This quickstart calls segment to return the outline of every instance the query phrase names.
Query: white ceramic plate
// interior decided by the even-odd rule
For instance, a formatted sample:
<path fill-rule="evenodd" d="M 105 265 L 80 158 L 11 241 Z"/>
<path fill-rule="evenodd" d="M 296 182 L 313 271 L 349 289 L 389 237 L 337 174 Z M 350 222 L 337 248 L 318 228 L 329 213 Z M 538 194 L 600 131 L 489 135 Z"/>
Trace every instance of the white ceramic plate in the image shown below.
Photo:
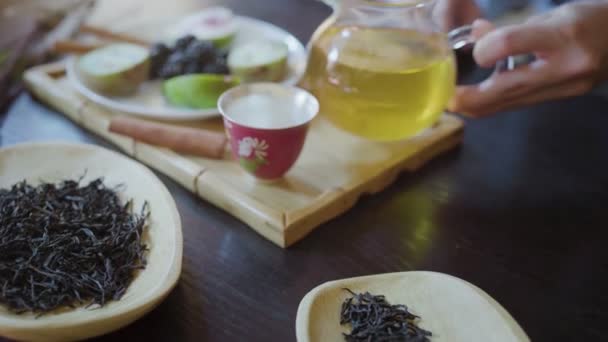
<path fill-rule="evenodd" d="M 164 299 L 177 282 L 181 272 L 183 243 L 180 217 L 173 199 L 169 192 L 160 180 L 145 166 L 118 153 L 94 145 L 62 143 L 31 143 L 17 145 L 0 150 L 0 188 L 8 188 L 13 184 L 24 179 L 33 184 L 41 180 L 53 182 L 65 179 L 77 179 L 87 172 L 82 184 L 98 177 L 103 177 L 105 185 L 112 186 L 123 184 L 123 199 L 131 198 L 134 202 L 134 208 L 140 208 L 144 201 L 148 201 L 150 208 L 150 218 L 146 242 L 150 250 L 147 256 L 147 266 L 133 281 L 120 301 L 109 302 L 102 308 L 82 308 L 54 313 L 49 313 L 38 318 L 31 314 L 14 315 L 0 304 L 0 335 L 17 340 L 40 341 L 60 341 L 85 339 L 114 331 L 131 323 L 151 310 Z"/>
<path fill-rule="evenodd" d="M 340 310 L 343 301 L 351 295 L 342 288 L 346 288 L 359 293 L 367 291 L 376 295 L 385 295 L 390 304 L 405 304 L 412 313 L 421 317 L 418 326 L 432 332 L 431 341 L 466 342 L 528 342 L 529 339 L 521 328 L 505 309 L 487 294 L 477 287 L 456 277 L 440 273 L 420 271 L 374 275 L 333 281 L 321 285 L 312 290 L 302 300 L 297 311 L 296 332 L 298 342 L 344 342 L 342 333 L 350 331 L 348 327 L 340 325 Z"/>
<path fill-rule="evenodd" d="M 78 92 L 90 100 L 111 110 L 161 120 L 195 120 L 218 116 L 219 112 L 216 108 L 206 109 L 190 109 L 175 107 L 167 103 L 162 94 L 160 81 L 145 82 L 140 88 L 136 94 L 126 97 L 110 97 L 99 94 L 90 89 L 82 82 L 78 78 L 75 72 L 75 65 L 76 57 L 68 58 L 66 69 L 68 77 Z M 239 29 L 235 37 L 234 46 L 262 37 L 282 41 L 288 46 L 288 75 L 282 83 L 294 86 L 304 74 L 306 63 L 306 50 L 299 40 L 288 32 L 270 23 L 249 17 L 235 16 Z"/>

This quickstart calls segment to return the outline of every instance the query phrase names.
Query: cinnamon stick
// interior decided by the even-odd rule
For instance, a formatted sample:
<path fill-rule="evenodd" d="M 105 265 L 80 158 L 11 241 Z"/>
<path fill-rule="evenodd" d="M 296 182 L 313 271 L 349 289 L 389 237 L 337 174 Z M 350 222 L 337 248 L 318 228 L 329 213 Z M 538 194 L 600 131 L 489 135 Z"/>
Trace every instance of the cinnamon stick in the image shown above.
<path fill-rule="evenodd" d="M 55 42 L 53 49 L 54 53 L 65 54 L 72 54 L 70 53 L 79 54 L 83 54 L 103 46 L 105 44 L 86 44 L 73 40 L 66 39 L 64 40 L 59 40 Z"/>
<path fill-rule="evenodd" d="M 223 133 L 207 130 L 184 127 L 167 124 L 148 121 L 131 117 L 121 116 L 117 116 L 112 119 L 110 124 L 109 131 L 131 137 L 136 140 L 155 145 L 166 147 L 175 151 L 181 153 L 216 159 L 222 159 L 225 153 L 228 139 Z"/>
<path fill-rule="evenodd" d="M 97 36 L 103 38 L 136 44 L 141 45 L 146 47 L 150 45 L 149 42 L 126 34 L 113 32 L 102 28 L 88 25 L 85 24 L 80 27 L 80 32 L 85 33 L 89 33 Z"/>

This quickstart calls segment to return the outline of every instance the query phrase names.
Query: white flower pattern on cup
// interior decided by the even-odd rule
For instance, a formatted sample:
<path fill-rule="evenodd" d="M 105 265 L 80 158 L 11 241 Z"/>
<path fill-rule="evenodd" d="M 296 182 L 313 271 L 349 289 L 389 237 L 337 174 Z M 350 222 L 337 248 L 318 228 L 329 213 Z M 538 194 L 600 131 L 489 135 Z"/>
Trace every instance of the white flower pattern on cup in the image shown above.
<path fill-rule="evenodd" d="M 265 140 L 252 137 L 245 137 L 238 142 L 238 154 L 240 158 L 241 163 L 248 171 L 255 172 L 262 165 L 267 163 L 266 157 L 267 159 L 269 144 Z"/>

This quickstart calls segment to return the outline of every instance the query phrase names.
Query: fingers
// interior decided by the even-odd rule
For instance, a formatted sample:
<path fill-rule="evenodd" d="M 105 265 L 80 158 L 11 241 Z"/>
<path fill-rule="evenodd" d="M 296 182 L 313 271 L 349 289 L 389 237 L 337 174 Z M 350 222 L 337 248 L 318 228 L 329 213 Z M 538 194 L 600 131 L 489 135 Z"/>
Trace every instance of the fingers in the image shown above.
<path fill-rule="evenodd" d="M 574 96 L 580 95 L 586 92 L 590 89 L 590 85 L 586 82 L 581 80 L 582 81 L 569 81 L 555 85 L 539 91 L 533 92 L 524 96 L 507 101 L 499 104 L 488 113 L 496 112 L 500 112 L 531 105 L 550 100 L 556 100 Z"/>
<path fill-rule="evenodd" d="M 533 54 L 537 59 L 530 64 L 502 73 L 495 73 L 488 79 L 477 85 L 458 87 L 447 109 L 472 116 L 479 116 L 553 99 L 579 95 L 589 90 L 596 81 L 603 62 L 597 50 L 602 51 L 597 44 L 589 43 L 599 35 L 589 35 L 589 32 L 598 32 L 599 26 L 592 30 L 588 29 L 588 22 L 577 16 L 573 11 L 557 10 L 551 14 L 535 17 L 524 24 L 494 29 L 487 22 L 479 21 L 474 25 L 474 35 L 478 38 L 474 48 L 474 57 L 477 63 L 483 67 L 493 67 L 496 63 L 509 57 L 525 54 Z"/>
<path fill-rule="evenodd" d="M 553 27 L 539 23 L 527 23 L 522 25 L 510 26 L 494 30 L 482 36 L 477 42 L 474 48 L 473 54 L 476 61 L 482 67 L 491 67 L 501 60 L 511 56 L 521 54 L 555 50 L 560 48 L 562 43 L 559 35 Z"/>
<path fill-rule="evenodd" d="M 559 74 L 555 72 L 552 68 L 540 62 L 518 68 L 509 72 L 494 74 L 491 77 L 477 85 L 458 87 L 448 107 L 450 111 L 456 112 L 472 116 L 482 116 L 486 114 L 494 112 L 504 104 L 513 102 L 550 85 L 559 82 Z"/>
<path fill-rule="evenodd" d="M 472 36 L 475 41 L 478 41 L 482 37 L 493 30 L 495 29 L 494 25 L 490 22 L 484 19 L 477 19 L 473 22 L 472 27 Z"/>
<path fill-rule="evenodd" d="M 550 100 L 556 100 L 581 95 L 592 89 L 589 83 L 585 81 L 578 81 L 576 82 L 567 82 L 529 95 L 519 100 L 517 100 L 506 103 L 504 107 L 500 109 L 501 111 L 516 108 L 522 106 L 527 106 Z"/>
<path fill-rule="evenodd" d="M 544 86 L 533 91 L 525 90 L 513 91 L 501 97 L 497 100 L 484 102 L 480 101 L 474 102 L 465 100 L 477 95 L 472 87 L 459 87 L 455 96 L 449 107 L 450 111 L 460 113 L 467 116 L 474 117 L 482 117 L 490 114 L 539 103 L 544 101 L 564 98 L 583 94 L 587 92 L 592 88 L 592 84 L 584 79 L 570 79 L 548 86 Z"/>

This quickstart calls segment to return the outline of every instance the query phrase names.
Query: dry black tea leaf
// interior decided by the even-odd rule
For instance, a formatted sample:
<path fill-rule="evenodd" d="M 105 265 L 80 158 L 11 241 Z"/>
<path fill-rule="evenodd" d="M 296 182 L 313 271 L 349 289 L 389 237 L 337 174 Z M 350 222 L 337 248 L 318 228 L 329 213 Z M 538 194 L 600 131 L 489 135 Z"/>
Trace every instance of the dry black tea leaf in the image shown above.
<path fill-rule="evenodd" d="M 145 268 L 147 247 L 142 240 L 142 235 L 147 226 L 148 208 L 145 203 L 140 213 L 132 213 L 132 201 L 122 202 L 116 189 L 106 187 L 100 179 L 96 179 L 85 185 L 80 186 L 80 181 L 66 180 L 59 183 L 43 183 L 33 186 L 23 181 L 13 185 L 10 189 L 0 189 L 0 302 L 16 313 L 31 312 L 41 314 L 63 307 L 74 307 L 80 305 L 103 305 L 112 300 L 120 299 L 139 270 Z"/>
<path fill-rule="evenodd" d="M 383 295 L 373 295 L 368 292 L 362 293 L 355 293 L 348 289 L 344 289 L 352 295 L 343 302 L 340 315 L 340 325 L 350 324 L 351 328 L 350 334 L 344 334 L 345 340 L 349 342 L 356 342 L 363 341 L 370 342 L 383 341 L 428 342 L 432 333 L 417 326 L 416 321 L 419 317 L 411 313 L 405 305 L 391 305 Z"/>

